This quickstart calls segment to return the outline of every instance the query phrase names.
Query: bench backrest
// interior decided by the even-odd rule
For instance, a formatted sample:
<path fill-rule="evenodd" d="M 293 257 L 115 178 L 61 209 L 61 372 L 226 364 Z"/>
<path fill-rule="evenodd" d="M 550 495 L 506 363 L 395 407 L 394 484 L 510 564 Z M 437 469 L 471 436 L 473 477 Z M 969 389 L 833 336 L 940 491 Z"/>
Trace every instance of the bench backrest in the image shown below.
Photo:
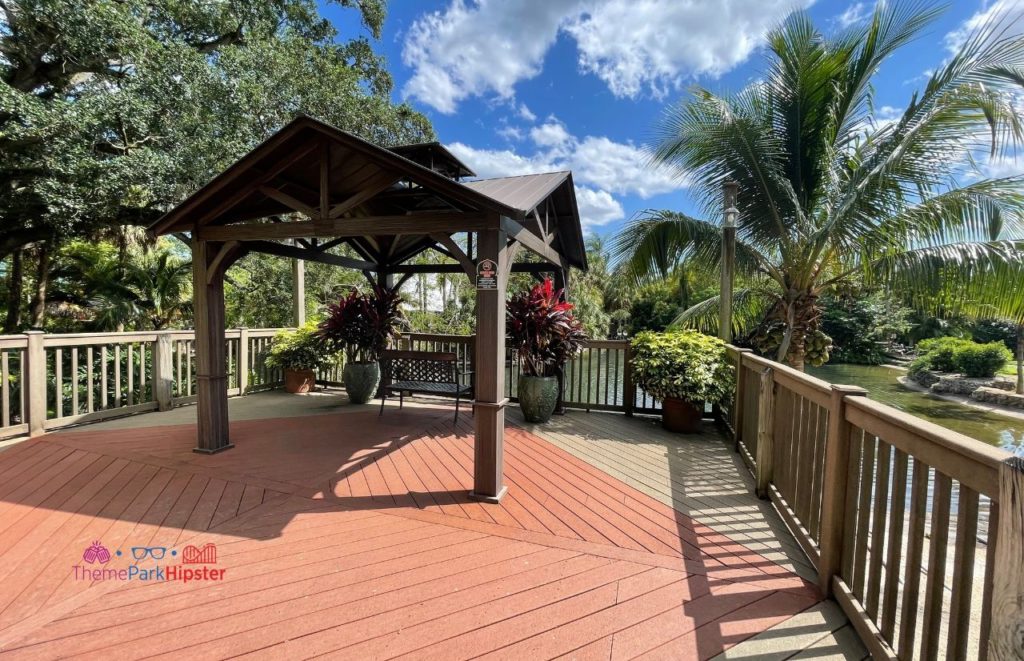
<path fill-rule="evenodd" d="M 420 381 L 434 383 L 457 383 L 457 354 L 449 352 L 432 352 L 401 350 L 388 350 L 381 353 L 382 370 L 386 382 L 397 381 Z"/>

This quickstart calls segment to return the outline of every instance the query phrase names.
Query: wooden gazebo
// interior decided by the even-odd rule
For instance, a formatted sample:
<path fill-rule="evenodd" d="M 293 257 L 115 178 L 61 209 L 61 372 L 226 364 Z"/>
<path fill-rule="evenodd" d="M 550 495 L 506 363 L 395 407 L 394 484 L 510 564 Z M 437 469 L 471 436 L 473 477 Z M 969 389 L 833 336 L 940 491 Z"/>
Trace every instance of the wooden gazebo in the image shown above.
<path fill-rule="evenodd" d="M 509 272 L 551 273 L 559 283 L 566 286 L 570 268 L 586 269 L 586 258 L 571 173 L 562 172 L 463 182 L 473 172 L 437 142 L 384 149 L 329 125 L 304 116 L 294 120 L 164 216 L 150 228 L 151 234 L 190 233 L 192 243 L 198 404 L 197 452 L 213 453 L 232 447 L 229 437 L 223 277 L 227 268 L 246 252 L 258 252 L 357 269 L 371 282 L 394 288 L 416 273 L 465 273 L 477 283 L 474 497 L 495 502 L 505 493 L 502 471 L 505 389 L 505 301 Z M 429 249 L 454 259 L 453 263 L 414 266 L 409 260 Z M 332 254 L 330 247 L 348 244 L 358 258 Z M 538 256 L 541 261 L 517 262 L 522 247 Z M 461 244 L 453 236 L 469 235 Z"/>

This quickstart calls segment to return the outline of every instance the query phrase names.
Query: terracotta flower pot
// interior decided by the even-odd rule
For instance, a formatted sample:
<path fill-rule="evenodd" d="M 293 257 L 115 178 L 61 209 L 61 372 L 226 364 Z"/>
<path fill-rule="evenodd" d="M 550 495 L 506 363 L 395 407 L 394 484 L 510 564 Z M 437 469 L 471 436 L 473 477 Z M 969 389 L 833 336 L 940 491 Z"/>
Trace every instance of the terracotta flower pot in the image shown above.
<path fill-rule="evenodd" d="M 381 376 L 380 368 L 378 362 L 353 362 L 345 364 L 343 372 L 343 382 L 350 401 L 355 404 L 365 404 L 376 394 Z"/>
<path fill-rule="evenodd" d="M 543 377 L 522 375 L 518 384 L 518 394 L 519 404 L 526 420 L 533 423 L 546 423 L 551 417 L 558 401 L 558 381 L 556 377 Z"/>
<path fill-rule="evenodd" d="M 701 431 L 701 421 L 703 417 L 703 405 L 699 406 L 686 400 L 674 398 L 666 398 L 662 403 L 662 427 L 670 432 L 697 433 Z"/>
<path fill-rule="evenodd" d="M 302 394 L 307 393 L 313 390 L 315 386 L 315 372 L 312 370 L 299 370 L 288 368 L 284 369 L 284 387 L 287 393 Z"/>

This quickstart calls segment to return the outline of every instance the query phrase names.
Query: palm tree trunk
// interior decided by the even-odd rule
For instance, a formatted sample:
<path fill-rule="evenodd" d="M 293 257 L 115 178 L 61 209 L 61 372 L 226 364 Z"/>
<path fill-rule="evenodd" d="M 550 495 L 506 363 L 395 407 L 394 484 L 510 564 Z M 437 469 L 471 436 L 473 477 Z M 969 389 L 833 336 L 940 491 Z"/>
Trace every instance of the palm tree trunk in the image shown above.
<path fill-rule="evenodd" d="M 37 252 L 37 274 L 34 294 L 30 306 L 30 326 L 34 328 L 40 328 L 44 322 L 47 298 L 47 292 L 50 276 L 50 251 L 48 243 L 42 243 Z"/>
<path fill-rule="evenodd" d="M 1017 376 L 1016 393 L 1024 395 L 1024 324 L 1017 326 L 1017 347 L 1016 358 Z"/>
<path fill-rule="evenodd" d="M 9 334 L 17 332 L 21 324 L 21 309 L 23 290 L 23 251 L 19 249 L 12 253 L 11 268 L 9 274 L 6 318 L 4 324 L 3 332 Z"/>

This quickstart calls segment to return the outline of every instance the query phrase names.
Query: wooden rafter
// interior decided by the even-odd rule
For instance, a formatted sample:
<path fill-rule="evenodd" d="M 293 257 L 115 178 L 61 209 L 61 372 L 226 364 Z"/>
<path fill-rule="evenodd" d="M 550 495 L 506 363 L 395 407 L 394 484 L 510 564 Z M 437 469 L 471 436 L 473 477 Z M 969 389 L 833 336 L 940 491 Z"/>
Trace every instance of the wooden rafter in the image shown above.
<path fill-rule="evenodd" d="M 251 251 L 337 266 L 359 270 L 372 270 L 379 267 L 376 263 L 333 254 L 314 249 L 303 249 L 295 246 L 269 241 L 248 241 L 243 243 L 244 247 Z"/>
<path fill-rule="evenodd" d="M 327 218 L 336 219 L 367 201 L 390 187 L 400 178 L 389 172 L 382 172 L 365 183 L 360 191 L 331 208 Z"/>
<path fill-rule="evenodd" d="M 328 216 L 330 204 L 330 142 L 324 141 L 321 146 L 320 171 L 320 183 L 319 196 L 320 200 L 319 211 L 319 217 L 322 219 Z"/>
<path fill-rule="evenodd" d="M 258 189 L 260 193 L 281 203 L 293 210 L 301 213 L 312 219 L 319 218 L 319 212 L 300 200 L 282 191 L 267 185 L 261 185 Z"/>

